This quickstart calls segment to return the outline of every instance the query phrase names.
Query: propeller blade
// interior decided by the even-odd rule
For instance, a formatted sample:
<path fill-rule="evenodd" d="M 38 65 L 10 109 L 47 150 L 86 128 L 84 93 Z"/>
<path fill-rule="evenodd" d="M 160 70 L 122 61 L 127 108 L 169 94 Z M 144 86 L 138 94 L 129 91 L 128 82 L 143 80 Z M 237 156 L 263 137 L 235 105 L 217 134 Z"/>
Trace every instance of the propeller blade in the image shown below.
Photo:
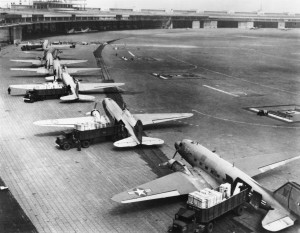
<path fill-rule="evenodd" d="M 96 108 L 98 103 L 96 102 L 95 101 L 94 108 L 95 110 Z"/>
<path fill-rule="evenodd" d="M 173 160 L 174 159 L 178 151 L 179 150 L 176 150 L 173 156 Z"/>

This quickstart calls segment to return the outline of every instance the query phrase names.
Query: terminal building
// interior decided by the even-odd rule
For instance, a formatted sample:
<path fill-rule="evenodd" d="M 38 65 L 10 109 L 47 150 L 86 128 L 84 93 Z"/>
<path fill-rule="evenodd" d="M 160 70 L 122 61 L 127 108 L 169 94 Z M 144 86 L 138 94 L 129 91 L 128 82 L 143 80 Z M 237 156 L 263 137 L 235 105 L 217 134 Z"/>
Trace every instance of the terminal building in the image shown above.
<path fill-rule="evenodd" d="M 42 0 L 38 1 L 33 1 L 31 6 L 22 4 L 16 5 L 11 5 L 11 9 L 0 9 L 0 41 L 8 41 L 12 43 L 24 39 L 30 39 L 33 33 L 41 36 L 46 35 L 66 33 L 71 30 L 80 30 L 88 28 L 93 31 L 137 29 L 180 28 L 210 28 L 214 29 L 221 28 L 236 28 L 247 29 L 270 28 L 286 29 L 293 28 L 300 28 L 300 14 L 256 12 L 211 11 L 189 10 L 175 10 L 153 9 L 134 9 L 112 8 L 106 9 L 96 8 L 86 8 L 86 4 L 85 0 L 67 0 L 63 2 L 59 0 L 45 1 Z"/>

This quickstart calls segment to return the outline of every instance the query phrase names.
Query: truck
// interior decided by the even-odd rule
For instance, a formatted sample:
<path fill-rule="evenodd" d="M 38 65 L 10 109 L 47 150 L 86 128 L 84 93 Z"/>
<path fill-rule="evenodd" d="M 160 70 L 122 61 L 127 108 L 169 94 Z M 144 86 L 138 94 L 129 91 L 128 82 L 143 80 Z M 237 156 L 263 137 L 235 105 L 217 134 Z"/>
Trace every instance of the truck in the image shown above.
<path fill-rule="evenodd" d="M 24 102 L 28 103 L 32 103 L 37 101 L 41 101 L 47 99 L 57 99 L 61 97 L 69 94 L 69 88 L 64 86 L 60 86 L 56 88 L 38 89 L 28 90 L 23 98 Z"/>
<path fill-rule="evenodd" d="M 82 130 L 74 129 L 70 131 L 63 132 L 63 134 L 57 137 L 56 141 L 55 142 L 60 148 L 64 150 L 68 150 L 75 147 L 79 148 L 87 148 L 94 142 L 98 140 L 99 141 L 110 140 L 114 141 L 127 137 L 128 135 L 127 131 L 123 124 L 116 124 L 114 125 L 110 125 L 102 128 L 94 129 Z"/>
<path fill-rule="evenodd" d="M 168 232 L 177 233 L 195 233 L 206 232 L 210 233 L 213 231 L 214 223 L 213 223 L 216 218 L 220 217 L 226 213 L 233 210 L 235 214 L 239 216 L 243 214 L 244 209 L 243 204 L 248 201 L 249 193 L 248 189 L 245 189 L 240 192 L 226 199 L 219 203 L 208 208 L 199 208 L 198 206 L 187 203 L 186 207 L 180 209 L 175 215 L 172 226 L 169 228 Z"/>

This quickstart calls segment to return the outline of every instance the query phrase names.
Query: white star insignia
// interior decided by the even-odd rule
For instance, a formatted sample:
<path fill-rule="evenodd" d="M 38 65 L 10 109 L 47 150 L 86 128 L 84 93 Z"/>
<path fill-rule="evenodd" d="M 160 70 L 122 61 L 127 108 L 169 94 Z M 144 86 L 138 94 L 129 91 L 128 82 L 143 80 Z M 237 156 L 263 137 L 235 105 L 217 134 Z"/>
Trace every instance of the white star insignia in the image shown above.
<path fill-rule="evenodd" d="M 147 193 L 152 191 L 151 190 L 151 189 L 135 188 L 136 189 L 132 189 L 134 190 L 127 193 L 131 195 L 134 194 L 140 197 L 144 197 L 147 196 Z"/>

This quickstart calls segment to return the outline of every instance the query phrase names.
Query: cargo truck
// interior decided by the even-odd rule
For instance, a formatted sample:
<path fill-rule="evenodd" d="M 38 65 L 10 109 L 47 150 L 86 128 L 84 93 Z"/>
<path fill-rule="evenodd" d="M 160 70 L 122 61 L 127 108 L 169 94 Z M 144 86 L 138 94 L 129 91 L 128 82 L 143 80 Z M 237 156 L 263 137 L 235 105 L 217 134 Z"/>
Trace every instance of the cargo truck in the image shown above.
<path fill-rule="evenodd" d="M 61 86 L 56 88 L 40 89 L 35 89 L 26 91 L 26 93 L 23 99 L 24 99 L 24 102 L 31 103 L 38 101 L 41 101 L 47 99 L 58 99 L 62 96 L 68 95 L 70 90 L 68 89 L 70 88 L 63 86 Z"/>
<path fill-rule="evenodd" d="M 91 129 L 76 129 L 76 128 L 70 131 L 65 132 L 56 139 L 56 143 L 61 149 L 66 150 L 76 147 L 88 148 L 93 142 L 98 141 L 110 140 L 114 141 L 119 140 L 123 138 L 126 138 L 128 135 L 127 131 L 123 124 L 117 124 L 113 125 L 107 125 L 101 128 Z"/>
<path fill-rule="evenodd" d="M 196 233 L 205 232 L 212 233 L 214 225 L 214 220 L 219 217 L 230 211 L 234 211 L 235 215 L 242 215 L 244 210 L 243 204 L 248 201 L 249 193 L 248 189 L 245 189 L 230 197 L 226 198 L 222 201 L 210 207 L 206 208 L 200 208 L 199 206 L 192 203 L 188 201 L 186 207 L 181 209 L 175 214 L 175 218 L 173 221 L 173 225 L 169 228 L 168 232 L 177 233 Z"/>

